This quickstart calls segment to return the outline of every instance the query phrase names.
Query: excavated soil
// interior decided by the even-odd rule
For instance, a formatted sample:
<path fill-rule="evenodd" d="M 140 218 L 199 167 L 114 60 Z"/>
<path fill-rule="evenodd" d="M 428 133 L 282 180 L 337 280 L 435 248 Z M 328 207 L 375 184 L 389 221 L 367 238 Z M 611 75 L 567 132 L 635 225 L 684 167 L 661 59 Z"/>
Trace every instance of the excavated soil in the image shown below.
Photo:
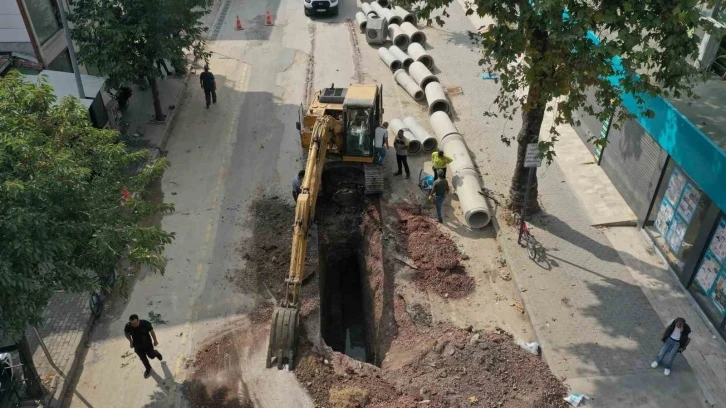
<path fill-rule="evenodd" d="M 474 278 L 468 275 L 460 262 L 462 256 L 449 235 L 441 231 L 431 218 L 422 214 L 421 208 L 411 205 L 402 205 L 393 209 L 398 221 L 396 229 L 400 252 L 405 252 L 415 265 L 414 281 L 421 290 L 429 290 L 443 297 L 456 299 L 465 297 L 474 291 L 475 283 Z"/>

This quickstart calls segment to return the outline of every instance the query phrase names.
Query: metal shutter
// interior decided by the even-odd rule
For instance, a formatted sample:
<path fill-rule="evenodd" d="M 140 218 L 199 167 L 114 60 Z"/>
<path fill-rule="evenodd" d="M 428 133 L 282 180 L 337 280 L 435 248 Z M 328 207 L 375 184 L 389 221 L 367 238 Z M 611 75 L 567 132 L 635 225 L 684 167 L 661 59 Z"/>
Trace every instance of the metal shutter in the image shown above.
<path fill-rule="evenodd" d="M 600 136 L 603 126 L 602 122 L 598 120 L 598 118 L 587 113 L 581 110 L 573 111 L 573 121 L 576 122 L 579 120 L 580 124 L 579 126 L 573 124 L 573 128 L 581 139 L 585 144 L 590 152 L 593 156 L 593 160 L 597 161 L 595 157 L 596 151 L 596 146 L 592 143 Z M 595 111 L 601 110 L 600 106 L 597 101 L 592 91 L 586 92 L 587 104 L 593 107 Z"/>

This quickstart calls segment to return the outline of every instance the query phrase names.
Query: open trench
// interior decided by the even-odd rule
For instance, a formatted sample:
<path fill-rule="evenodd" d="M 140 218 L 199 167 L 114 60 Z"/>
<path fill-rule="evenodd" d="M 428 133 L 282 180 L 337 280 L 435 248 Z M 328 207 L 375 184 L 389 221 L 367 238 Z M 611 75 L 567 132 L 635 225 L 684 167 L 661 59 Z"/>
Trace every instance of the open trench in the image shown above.
<path fill-rule="evenodd" d="M 357 360 L 380 365 L 379 355 L 380 351 L 377 327 L 381 321 L 376 317 L 375 310 L 380 310 L 382 305 L 376 305 L 377 277 L 383 272 L 381 255 L 380 239 L 370 239 L 371 230 L 363 226 L 370 223 L 370 211 L 377 211 L 379 199 L 365 196 L 362 186 L 363 176 L 361 169 L 350 167 L 337 167 L 333 171 L 327 170 L 323 177 L 323 194 L 317 205 L 319 272 L 318 279 L 320 291 L 320 325 L 321 337 L 328 346 Z"/>

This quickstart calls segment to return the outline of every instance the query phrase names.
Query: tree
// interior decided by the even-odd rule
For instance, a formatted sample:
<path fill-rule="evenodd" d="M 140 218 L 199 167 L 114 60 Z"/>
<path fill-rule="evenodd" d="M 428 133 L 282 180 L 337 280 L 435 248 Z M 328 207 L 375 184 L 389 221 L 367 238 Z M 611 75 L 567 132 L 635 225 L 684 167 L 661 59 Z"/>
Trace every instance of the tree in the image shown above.
<path fill-rule="evenodd" d="M 615 126 L 633 115 L 622 107 L 621 94 L 634 94 L 641 107 L 646 96 L 692 95 L 691 86 L 699 74 L 687 61 L 698 56 L 699 37 L 694 34 L 699 26 L 711 30 L 710 24 L 701 21 L 697 6 L 699 0 L 664 1 L 660 0 L 587 1 L 565 0 L 475 0 L 466 6 L 466 13 L 494 19 L 495 23 L 470 34 L 470 38 L 481 47 L 482 57 L 478 64 L 499 75 L 501 86 L 495 101 L 500 111 L 510 121 L 521 108 L 522 126 L 516 138 L 500 137 L 507 144 L 517 139 L 517 161 L 510 188 L 510 206 L 517 211 L 522 207 L 527 174 L 523 165 L 527 143 L 539 143 L 540 154 L 549 162 L 554 158 L 557 135 L 555 127 L 563 123 L 578 124 L 573 118 L 573 111 L 582 110 L 603 120 L 615 116 Z M 418 3 L 414 10 L 430 24 L 435 20 L 442 26 L 445 20 L 439 15 L 431 16 L 436 9 L 443 8 L 442 16 L 448 17 L 446 8 L 453 0 L 403 0 L 411 4 Z M 541 141 L 539 135 L 545 113 L 553 110 L 554 124 L 550 130 L 551 140 Z M 531 210 L 538 210 L 536 177 L 532 191 Z M 585 94 L 594 91 L 598 106 L 589 105 Z M 653 117 L 653 112 L 643 108 L 642 114 Z M 592 32 L 600 41 L 587 37 Z M 621 64 L 613 63 L 619 57 Z M 486 115 L 498 115 L 486 111 Z"/>
<path fill-rule="evenodd" d="M 118 132 L 91 127 L 87 110 L 76 98 L 67 97 L 56 105 L 52 89 L 44 83 L 38 85 L 24 81 L 18 71 L 11 71 L 0 83 L 0 243 L 0 329 L 4 337 L 21 338 L 26 326 L 41 323 L 44 309 L 54 290 L 81 292 L 97 287 L 97 276 L 107 274 L 122 259 L 135 264 L 143 264 L 158 272 L 164 272 L 163 250 L 175 236 L 155 226 L 141 225 L 149 216 L 174 211 L 171 204 L 158 204 L 147 202 L 149 182 L 160 177 L 168 163 L 165 159 L 147 161 L 147 151 L 130 152 L 123 143 L 118 143 Z"/>
<path fill-rule="evenodd" d="M 139 77 L 148 79 L 152 94 L 156 119 L 160 121 L 165 119 L 160 102 L 157 78 L 163 75 L 156 63 L 158 60 L 183 61 L 185 57 L 185 49 L 191 49 L 196 57 L 204 57 L 202 34 L 207 31 L 200 19 L 209 12 L 213 0 L 70 0 L 73 11 L 68 18 L 73 23 L 72 36 L 79 48 L 78 57 L 80 62 L 95 67 L 107 77 L 112 88 L 118 89 L 125 83 L 138 81 Z"/>

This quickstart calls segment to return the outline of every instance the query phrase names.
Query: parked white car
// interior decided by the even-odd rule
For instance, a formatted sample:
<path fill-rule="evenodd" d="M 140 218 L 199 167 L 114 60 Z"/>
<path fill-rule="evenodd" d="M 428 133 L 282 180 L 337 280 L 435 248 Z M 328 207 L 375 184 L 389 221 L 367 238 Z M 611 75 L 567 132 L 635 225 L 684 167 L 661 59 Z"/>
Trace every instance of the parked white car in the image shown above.
<path fill-rule="evenodd" d="M 338 15 L 339 8 L 339 4 L 341 0 L 304 0 L 304 10 L 306 16 L 310 16 L 320 14 L 327 14 Z"/>

